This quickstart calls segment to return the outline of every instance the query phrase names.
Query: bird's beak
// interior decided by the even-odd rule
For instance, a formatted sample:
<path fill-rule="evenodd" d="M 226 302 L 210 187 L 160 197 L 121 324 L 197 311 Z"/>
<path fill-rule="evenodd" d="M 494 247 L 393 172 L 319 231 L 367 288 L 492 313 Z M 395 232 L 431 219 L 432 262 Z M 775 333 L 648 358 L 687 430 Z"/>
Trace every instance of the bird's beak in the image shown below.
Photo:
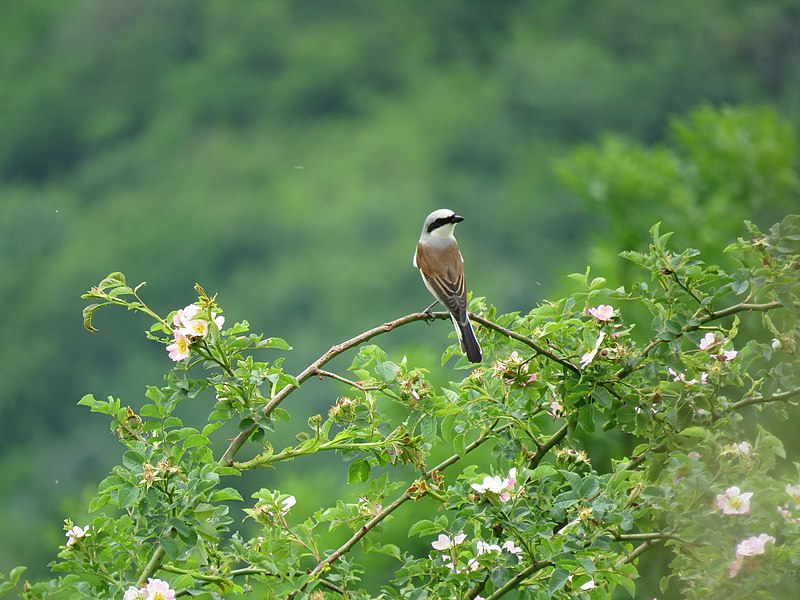
<path fill-rule="evenodd" d="M 464 220 L 465 219 L 461 216 L 454 214 L 450 219 L 452 223 L 458 223 Z"/>

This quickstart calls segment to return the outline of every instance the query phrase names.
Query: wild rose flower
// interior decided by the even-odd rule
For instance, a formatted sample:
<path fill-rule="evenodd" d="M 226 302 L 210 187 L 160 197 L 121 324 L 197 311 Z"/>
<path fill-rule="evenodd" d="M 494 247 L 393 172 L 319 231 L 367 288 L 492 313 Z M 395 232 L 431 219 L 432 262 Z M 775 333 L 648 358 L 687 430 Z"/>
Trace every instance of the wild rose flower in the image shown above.
<path fill-rule="evenodd" d="M 673 377 L 673 381 L 677 382 L 679 381 L 684 383 L 685 385 L 690 386 L 698 384 L 704 384 L 707 382 L 708 374 L 706 373 L 701 373 L 699 380 L 694 378 L 689 380 L 686 379 L 686 375 L 682 373 L 677 372 L 671 368 L 668 367 L 668 373 Z"/>
<path fill-rule="evenodd" d="M 793 485 L 789 484 L 786 484 L 785 489 L 786 492 L 796 504 L 800 505 L 800 484 Z"/>
<path fill-rule="evenodd" d="M 181 309 L 179 309 L 173 317 L 173 325 L 177 328 L 185 327 L 187 323 L 195 319 L 200 312 L 200 307 L 195 304 L 191 304 Z"/>
<path fill-rule="evenodd" d="M 581 368 L 586 368 L 594 359 L 605 337 L 606 333 L 601 331 L 598 337 L 592 350 L 586 353 L 581 357 L 580 364 Z"/>
<path fill-rule="evenodd" d="M 123 600 L 148 600 L 148 595 L 147 591 L 143 588 L 138 588 L 134 586 L 130 586 L 126 592 L 124 593 Z"/>
<path fill-rule="evenodd" d="M 499 553 L 503 550 L 499 545 L 495 544 L 490 544 L 481 540 L 476 541 L 476 548 L 478 556 L 484 554 L 491 552 L 495 552 Z"/>
<path fill-rule="evenodd" d="M 69 547 L 76 543 L 80 539 L 87 537 L 89 537 L 89 526 L 82 528 L 78 526 L 72 526 L 65 534 L 68 539 L 67 540 L 66 546 Z"/>
<path fill-rule="evenodd" d="M 588 313 L 600 321 L 605 321 L 603 322 L 611 321 L 613 317 L 614 309 L 611 305 L 604 305 L 602 304 L 597 307 L 589 308 Z"/>
<path fill-rule="evenodd" d="M 583 591 L 594 589 L 597 587 L 593 579 L 590 579 L 590 580 L 581 585 L 579 589 Z"/>
<path fill-rule="evenodd" d="M 729 578 L 733 578 L 737 575 L 743 564 L 744 558 L 764 554 L 766 550 L 766 543 L 775 543 L 775 538 L 769 535 L 763 533 L 758 536 L 751 537 L 743 540 L 736 546 L 735 555 L 735 560 L 728 563 L 729 573 Z"/>
<path fill-rule="evenodd" d="M 167 351 L 170 359 L 176 362 L 186 359 L 190 354 L 190 341 L 182 331 L 182 330 L 177 329 L 173 331 L 174 337 L 174 343 L 166 346 Z"/>
<path fill-rule="evenodd" d="M 281 514 L 286 515 L 289 511 L 296 503 L 296 498 L 291 495 L 283 500 L 281 504 Z"/>
<path fill-rule="evenodd" d="M 734 443 L 726 445 L 723 450 L 723 454 L 736 454 L 746 458 L 750 456 L 752 452 L 753 448 L 747 441 L 739 443 Z"/>
<path fill-rule="evenodd" d="M 707 332 L 704 336 L 699 342 L 699 346 L 700 350 L 706 350 L 710 347 L 717 343 L 716 335 L 711 332 Z"/>
<path fill-rule="evenodd" d="M 473 489 L 479 493 L 492 493 L 498 495 L 501 501 L 508 501 L 511 497 L 510 491 L 516 486 L 516 468 L 509 469 L 509 475 L 506 479 L 499 476 L 485 476 L 482 482 L 478 484 L 474 483 L 470 484 Z"/>
<path fill-rule="evenodd" d="M 475 490 L 480 493 L 490 492 L 496 494 L 502 493 L 505 487 L 502 479 L 498 476 L 485 476 L 481 484 L 476 484 L 474 483 L 470 486 Z"/>
<path fill-rule="evenodd" d="M 733 486 L 726 490 L 725 494 L 720 494 L 716 496 L 716 505 L 724 514 L 733 515 L 745 514 L 749 512 L 750 508 L 750 499 L 754 496 L 752 492 L 741 493 L 740 488 Z"/>
<path fill-rule="evenodd" d="M 724 358 L 724 361 L 730 361 L 734 359 L 735 359 L 738 354 L 738 351 L 734 350 L 724 351 L 724 349 L 721 356 Z"/>
<path fill-rule="evenodd" d="M 453 537 L 452 538 L 444 534 L 440 534 L 437 540 L 431 543 L 431 546 L 435 549 L 441 551 L 446 551 L 462 543 L 466 538 L 466 534 L 458 534 Z"/>
<path fill-rule="evenodd" d="M 203 319 L 193 319 L 195 320 L 185 321 L 183 326 L 178 330 L 184 335 L 188 337 L 202 338 L 206 337 L 208 330 L 208 322 Z"/>
<path fill-rule="evenodd" d="M 507 551 L 513 554 L 518 555 L 522 553 L 522 547 L 516 546 L 512 540 L 508 540 L 502 545 L 502 549 Z"/>
<path fill-rule="evenodd" d="M 144 588 L 148 595 L 146 596 L 147 600 L 175 600 L 175 591 L 170 588 L 168 583 L 159 579 L 148 578 L 148 583 Z"/>
<path fill-rule="evenodd" d="M 765 548 L 767 543 L 775 543 L 775 537 L 763 533 L 758 536 L 751 537 L 741 541 L 736 548 L 736 554 L 740 556 L 751 556 L 760 555 L 765 553 Z"/>

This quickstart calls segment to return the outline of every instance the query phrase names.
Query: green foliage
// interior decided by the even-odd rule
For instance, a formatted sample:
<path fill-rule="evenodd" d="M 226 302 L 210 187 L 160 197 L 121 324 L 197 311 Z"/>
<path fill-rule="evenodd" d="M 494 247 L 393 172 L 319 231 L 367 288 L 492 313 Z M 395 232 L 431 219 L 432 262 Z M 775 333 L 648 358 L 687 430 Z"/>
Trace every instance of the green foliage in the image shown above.
<path fill-rule="evenodd" d="M 552 160 L 609 129 L 643 144 L 659 141 L 667 120 L 701 102 L 770 104 L 786 119 L 768 132 L 781 146 L 798 115 L 798 55 L 793 48 L 797 19 L 793 2 L 677 1 L 655 6 L 629 0 L 608 4 L 505 2 L 479 7 L 450 0 L 382 5 L 360 0 L 331 5 L 327 2 L 211 3 L 110 0 L 6 0 L 0 22 L 0 204 L 0 300 L 7 316 L 0 324 L 1 349 L 4 383 L 0 396 L 2 498 L 0 524 L 11 542 L 0 547 L 0 571 L 23 559 L 35 579 L 43 576 L 64 515 L 77 519 L 82 498 L 114 462 L 114 438 L 88 421 L 73 401 L 89 391 L 101 399 L 112 393 L 125 406 L 143 403 L 141 382 L 159 378 L 162 356 L 137 338 L 142 321 L 102 310 L 94 323 L 104 334 L 91 340 L 81 336 L 78 293 L 104 273 L 121 270 L 140 281 L 146 272 L 150 307 L 183 306 L 193 281 L 202 280 L 221 295 L 229 316 L 296 343 L 285 364 L 293 374 L 333 342 L 427 301 L 408 262 L 420 216 L 441 205 L 456 207 L 479 227 L 462 230 L 470 286 L 504 311 L 526 309 L 542 297 L 557 297 L 553 282 L 588 262 L 617 286 L 635 283 L 609 267 L 620 249 L 639 250 L 653 221 L 677 233 L 679 245 L 698 247 L 707 259 L 741 233 L 739 218 L 769 224 L 770 199 L 755 214 L 732 204 L 693 237 L 683 234 L 696 218 L 673 223 L 657 201 L 625 220 L 636 234 L 605 224 L 596 208 L 580 209 L 549 172 Z M 408 352 L 413 362 L 431 367 L 436 342 L 420 344 L 417 332 L 405 326 L 383 343 L 391 355 Z M 299 422 L 331 405 L 329 386 L 305 387 Z M 298 467 L 270 484 L 242 477 L 246 491 L 295 485 L 317 488 Z M 603 231 L 610 265 L 598 262 L 585 232 Z M 603 437 L 593 448 L 607 463 L 623 439 Z M 755 163 L 766 179 L 735 184 L 755 191 L 782 179 Z M 346 486 L 333 460 L 323 470 L 326 486 Z M 277 449 L 288 447 L 294 434 L 280 428 L 270 440 Z M 181 419 L 198 419 L 209 411 L 184 402 Z M 749 152 L 732 131 L 725 155 Z M 237 422 L 217 433 L 217 446 L 237 434 Z M 430 379 L 438 387 L 450 373 L 431 368 Z M 718 172 L 738 177 L 744 170 L 728 164 Z M 581 423 L 591 429 L 588 410 Z"/>
<path fill-rule="evenodd" d="M 66 521 L 67 541 L 53 566 L 60 579 L 20 587 L 20 568 L 3 580 L 1 589 L 29 599 L 65 592 L 72 598 L 116 597 L 158 575 L 179 593 L 208 598 L 234 597 L 260 589 L 270 598 L 305 597 L 312 592 L 375 598 L 362 583 L 364 553 L 387 556 L 392 568 L 378 598 L 448 597 L 497 599 L 516 589 L 529 598 L 610 598 L 618 589 L 635 598 L 638 556 L 658 543 L 674 550 L 665 590 L 674 579 L 688 598 L 765 596 L 772 587 L 790 581 L 800 561 L 800 469 L 788 462 L 783 441 L 763 424 L 763 416 L 794 417 L 800 388 L 800 276 L 800 216 L 793 215 L 763 233 L 756 228 L 726 249 L 740 267 L 732 273 L 704 262 L 696 249 L 676 250 L 658 224 L 652 227 L 649 251 L 623 253 L 646 277 L 630 290 L 605 288 L 606 279 L 585 273 L 571 276 L 582 288 L 569 297 L 520 313 L 502 315 L 478 298 L 471 302 L 489 366 L 472 369 L 462 380 L 441 387 L 431 384 L 428 371 L 362 342 L 375 334 L 369 331 L 335 347 L 296 377 L 283 373 L 281 356 L 270 362 L 255 359 L 264 352 L 287 351 L 285 341 L 252 334 L 244 322 L 225 328 L 219 305 L 197 285 L 198 301 L 163 318 L 151 311 L 120 273 L 112 274 L 83 296 L 93 302 L 84 316 L 113 304 L 144 313 L 154 320 L 147 337 L 166 348 L 175 363 L 160 387 L 148 387 L 148 402 L 136 408 L 87 395 L 78 403 L 108 417 L 123 450 L 121 461 L 101 483 L 88 508 L 96 516 L 83 527 Z M 259 488 L 248 507 L 235 483 L 241 473 L 266 467 L 279 468 L 322 452 L 335 452 L 348 464 L 347 483 L 364 493 L 309 499 L 315 510 L 305 518 L 295 514 L 296 497 L 283 490 Z M 269 438 L 290 414 L 279 406 L 314 374 L 347 383 L 351 393 L 333 402 L 326 416 L 312 416 L 294 444 L 276 452 Z M 581 446 L 580 435 L 600 432 L 628 434 L 638 445 L 604 469 Z M 204 389 L 214 389 L 216 400 L 205 423 L 186 425 L 176 412 L 183 402 L 199 402 Z M 647 343 L 638 344 L 625 317 L 629 306 L 645 308 L 652 316 Z M 406 537 L 394 540 L 383 532 L 382 523 L 411 508 L 417 516 Z M 356 348 L 349 378 L 323 368 L 334 356 Z M 237 424 L 239 432 L 220 456 L 213 451 L 214 441 L 226 424 Z M 435 536 L 427 552 L 414 552 L 407 538 Z M 386 332 L 428 317 L 417 312 L 382 328 Z M 237 513 L 259 525 L 249 538 L 237 524 Z M 490 467 L 472 459 L 480 446 L 492 453 Z M 344 530 L 347 539 L 326 547 L 329 531 Z M 235 458 L 248 445 L 258 450 L 252 459 Z M 620 309 L 595 304 L 611 297 Z M 742 337 L 745 322 L 754 335 Z M 402 406 L 400 418 L 388 408 Z"/>

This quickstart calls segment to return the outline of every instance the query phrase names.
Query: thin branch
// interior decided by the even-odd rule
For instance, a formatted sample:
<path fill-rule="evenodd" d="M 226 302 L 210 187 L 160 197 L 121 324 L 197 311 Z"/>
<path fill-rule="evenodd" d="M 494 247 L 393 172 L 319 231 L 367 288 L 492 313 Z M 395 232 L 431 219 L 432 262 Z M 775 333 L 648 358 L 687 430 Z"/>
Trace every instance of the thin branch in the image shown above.
<path fill-rule="evenodd" d="M 489 600 L 496 600 L 517 587 L 525 579 L 534 573 L 550 566 L 554 566 L 552 562 L 548 561 L 536 561 L 528 567 L 521 571 L 486 599 Z"/>
<path fill-rule="evenodd" d="M 651 533 L 642 533 L 620 534 L 616 535 L 614 539 L 617 541 L 660 541 L 667 540 L 684 541 L 678 535 L 667 532 L 653 532 Z"/>
<path fill-rule="evenodd" d="M 773 302 L 757 304 L 753 303 L 741 303 L 718 311 L 714 311 L 699 317 L 700 324 L 704 324 L 710 321 L 719 319 L 741 312 L 748 312 L 752 311 L 763 312 L 785 307 L 778 300 Z M 800 303 L 794 302 L 794 308 L 800 308 Z"/>
<path fill-rule="evenodd" d="M 354 533 L 351 538 L 326 558 L 318 563 L 310 573 L 311 578 L 318 576 L 330 565 L 337 560 L 348 551 L 389 515 L 410 499 L 417 497 L 417 493 L 410 488 L 377 514 Z M 423 480 L 429 479 L 433 473 L 442 471 L 479 446 L 489 438 L 491 434 L 497 434 L 510 427 L 510 423 L 499 427 L 487 429 L 475 440 L 466 446 L 462 454 L 454 454 L 427 472 L 423 474 Z M 305 589 L 305 585 L 300 589 Z"/>
<path fill-rule="evenodd" d="M 650 539 L 645 541 L 628 554 L 617 561 L 618 566 L 631 562 L 637 558 L 642 554 L 663 540 Z"/>
<path fill-rule="evenodd" d="M 561 357 L 530 339 L 530 338 L 503 327 L 479 315 L 470 312 L 470 319 L 489 329 L 496 331 L 510 338 L 520 342 L 528 346 L 540 354 L 563 366 L 576 374 L 580 374 L 580 369 L 569 361 Z"/>
<path fill-rule="evenodd" d="M 143 585 L 147 580 L 150 577 L 160 568 L 165 554 L 164 548 L 159 543 L 156 549 L 136 582 L 136 586 L 139 587 Z"/>
<path fill-rule="evenodd" d="M 698 329 L 703 325 L 709 322 L 727 317 L 740 312 L 764 312 L 784 307 L 779 301 L 758 304 L 744 302 L 727 308 L 716 311 L 712 311 L 699 317 L 696 325 L 688 326 L 682 330 L 681 335 Z M 657 338 L 652 340 L 642 351 L 639 358 L 635 363 L 620 369 L 615 373 L 615 377 L 619 379 L 623 378 L 636 369 L 643 359 L 657 346 L 667 341 Z M 794 308 L 800 308 L 800 303 L 794 302 Z"/>
<path fill-rule="evenodd" d="M 565 437 L 568 431 L 569 424 L 567 422 L 539 447 L 537 449 L 536 453 L 530 462 L 529 466 L 530 470 L 536 468 L 547 453 Z"/>
<path fill-rule="evenodd" d="M 317 368 L 314 373 L 318 378 L 327 377 L 342 382 L 361 391 L 370 391 L 383 389 L 386 386 L 385 382 L 378 385 L 369 386 L 365 386 L 357 382 L 349 380 L 335 373 Z"/>
<path fill-rule="evenodd" d="M 427 313 L 421 312 L 410 314 L 368 330 L 348 340 L 333 346 L 304 370 L 296 377 L 297 385 L 288 384 L 272 397 L 262 410 L 263 414 L 267 417 L 293 392 L 304 382 L 312 376 L 318 373 L 322 366 L 340 354 L 373 338 L 401 326 L 418 321 L 432 319 L 444 319 L 449 318 L 449 313 L 445 312 Z M 255 425 L 238 434 L 230 443 L 228 448 L 218 462 L 227 466 L 231 464 L 237 452 L 256 429 Z"/>
<path fill-rule="evenodd" d="M 787 401 L 800 394 L 800 388 L 796 388 L 794 389 L 774 394 L 770 396 L 756 396 L 744 399 L 731 405 L 729 410 L 738 410 L 747 406 L 766 403 L 775 402 Z"/>

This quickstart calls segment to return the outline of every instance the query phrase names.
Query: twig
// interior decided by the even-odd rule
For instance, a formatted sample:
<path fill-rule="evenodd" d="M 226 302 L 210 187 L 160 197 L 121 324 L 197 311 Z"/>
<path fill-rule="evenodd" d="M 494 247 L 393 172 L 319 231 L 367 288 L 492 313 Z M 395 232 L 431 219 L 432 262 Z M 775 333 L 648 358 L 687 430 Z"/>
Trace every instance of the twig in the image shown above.
<path fill-rule="evenodd" d="M 568 431 L 569 424 L 567 422 L 540 446 L 537 449 L 536 453 L 530 462 L 529 466 L 530 470 L 536 468 L 547 453 L 565 437 Z"/>
<path fill-rule="evenodd" d="M 619 534 L 615 536 L 615 540 L 620 541 L 660 541 L 667 540 L 684 541 L 678 535 L 667 532 L 653 532 L 651 533 L 643 533 Z"/>
<path fill-rule="evenodd" d="M 338 355 L 371 339 L 383 333 L 391 331 L 397 327 L 421 320 L 449 318 L 449 313 L 445 312 L 429 313 L 420 312 L 410 314 L 368 330 L 344 342 L 333 346 L 296 377 L 297 385 L 288 384 L 272 397 L 262 410 L 263 414 L 267 417 L 294 391 L 305 381 L 319 371 L 321 367 Z M 228 448 L 218 462 L 226 466 L 231 464 L 236 453 L 255 430 L 256 426 L 251 427 L 239 433 L 230 443 Z"/>
<path fill-rule="evenodd" d="M 483 326 L 503 334 L 505 336 L 518 341 L 528 346 L 534 350 L 539 354 L 543 355 L 568 369 L 576 374 L 580 374 L 580 369 L 569 361 L 559 356 L 525 336 L 501 326 L 477 314 L 470 313 L 470 319 L 475 322 L 479 323 Z"/>
<path fill-rule="evenodd" d="M 758 304 L 750 303 L 742 303 L 723 309 L 716 311 L 712 311 L 699 317 L 696 325 L 688 326 L 684 327 L 680 335 L 699 329 L 701 326 L 711 321 L 717 320 L 741 312 L 764 312 L 784 307 L 779 301 Z M 658 345 L 666 342 L 666 340 L 656 338 L 651 341 L 642 351 L 638 360 L 634 363 L 618 370 L 615 374 L 615 378 L 620 379 L 626 376 L 631 372 L 636 369 L 643 359 Z M 800 303 L 794 302 L 794 308 L 800 308 Z"/>
<path fill-rule="evenodd" d="M 349 380 L 335 373 L 317 368 L 314 373 L 317 376 L 321 378 L 326 377 L 342 382 L 361 391 L 366 391 L 379 390 L 384 388 L 385 384 L 382 383 L 377 385 L 369 386 L 365 386 L 357 382 Z"/>
<path fill-rule="evenodd" d="M 515 588 L 525 579 L 532 574 L 549 566 L 554 566 L 552 562 L 548 561 L 537 561 L 517 574 L 486 599 L 489 600 L 496 600 Z"/>
<path fill-rule="evenodd" d="M 644 542 L 638 546 L 631 552 L 617 561 L 618 566 L 629 563 L 637 558 L 646 551 L 663 540 L 651 539 Z"/>
<path fill-rule="evenodd" d="M 729 409 L 732 410 L 737 410 L 751 405 L 774 402 L 787 401 L 800 394 L 800 388 L 774 394 L 770 396 L 757 396 L 746 398 L 731 405 Z"/>

